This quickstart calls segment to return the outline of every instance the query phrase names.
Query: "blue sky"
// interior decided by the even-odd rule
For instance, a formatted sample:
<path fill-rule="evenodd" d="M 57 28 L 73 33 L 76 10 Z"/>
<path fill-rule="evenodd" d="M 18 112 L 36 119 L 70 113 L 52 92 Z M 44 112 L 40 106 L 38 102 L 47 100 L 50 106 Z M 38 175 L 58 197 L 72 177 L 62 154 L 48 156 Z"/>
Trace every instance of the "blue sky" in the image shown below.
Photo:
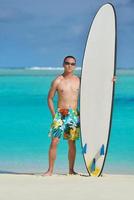
<path fill-rule="evenodd" d="M 108 2 L 104 0 L 52 0 L 0 0 L 0 67 L 20 67 L 37 66 L 58 67 L 62 66 L 63 57 L 67 55 L 74 55 L 77 59 L 77 65 L 81 66 L 84 49 L 88 31 L 90 25 L 94 16 L 101 5 Z M 115 6 L 117 14 L 118 26 L 118 38 L 117 61 L 117 66 L 121 68 L 134 68 L 134 0 L 112 0 L 110 1 Z"/>

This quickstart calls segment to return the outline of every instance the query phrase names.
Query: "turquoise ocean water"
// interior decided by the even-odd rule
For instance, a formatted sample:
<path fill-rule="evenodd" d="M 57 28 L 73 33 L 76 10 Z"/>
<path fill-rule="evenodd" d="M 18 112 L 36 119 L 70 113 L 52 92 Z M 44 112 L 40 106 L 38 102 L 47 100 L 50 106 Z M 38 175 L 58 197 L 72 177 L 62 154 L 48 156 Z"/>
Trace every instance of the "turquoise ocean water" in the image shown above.
<path fill-rule="evenodd" d="M 50 138 L 48 138 L 48 133 L 52 119 L 47 103 L 47 95 L 52 80 L 59 74 L 63 72 L 62 70 L 45 70 L 11 69 L 0 69 L 0 172 L 32 172 L 39 173 L 47 170 L 48 164 L 48 153 L 50 142 Z M 117 70 L 117 77 L 118 77 L 115 88 L 115 94 L 113 116 L 110 140 L 107 158 L 105 163 L 104 172 L 107 173 L 134 174 L 134 70 Z M 68 172 L 68 145 L 66 140 L 61 139 L 57 151 L 57 158 L 55 164 L 55 172 L 64 173 Z M 76 170 L 84 173 L 86 172 L 81 151 L 80 139 L 77 143 L 77 153 L 75 165 Z M 57 94 L 54 99 L 55 108 L 56 108 Z M 74 73 L 80 75 L 80 70 Z"/>

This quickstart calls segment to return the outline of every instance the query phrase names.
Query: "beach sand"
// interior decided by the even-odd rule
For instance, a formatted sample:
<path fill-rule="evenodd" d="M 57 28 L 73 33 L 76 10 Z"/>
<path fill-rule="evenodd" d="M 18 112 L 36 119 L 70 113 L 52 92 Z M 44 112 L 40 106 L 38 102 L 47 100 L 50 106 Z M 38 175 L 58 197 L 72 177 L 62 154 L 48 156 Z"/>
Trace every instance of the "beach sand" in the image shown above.
<path fill-rule="evenodd" d="M 55 200 L 53 199 L 62 200 L 76 199 L 79 200 L 91 200 L 89 199 L 96 200 L 121 200 L 134 199 L 134 175 L 120 175 L 104 174 L 100 177 L 90 177 L 86 175 L 88 174 L 83 174 L 83 176 L 78 175 L 56 174 L 50 176 L 44 177 L 39 174 L 32 175 L 20 174 L 0 174 L 0 200 L 45 200 L 43 199 L 50 200 Z"/>

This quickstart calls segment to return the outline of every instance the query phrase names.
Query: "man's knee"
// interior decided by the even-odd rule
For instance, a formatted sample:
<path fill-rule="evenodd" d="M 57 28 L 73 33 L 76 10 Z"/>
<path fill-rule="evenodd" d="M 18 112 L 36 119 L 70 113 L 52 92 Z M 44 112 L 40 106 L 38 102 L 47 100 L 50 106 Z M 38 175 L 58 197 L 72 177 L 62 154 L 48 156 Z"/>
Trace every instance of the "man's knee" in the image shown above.
<path fill-rule="evenodd" d="M 57 145 L 59 141 L 59 138 L 55 137 L 57 138 L 53 138 L 51 142 L 51 148 L 56 148 Z"/>

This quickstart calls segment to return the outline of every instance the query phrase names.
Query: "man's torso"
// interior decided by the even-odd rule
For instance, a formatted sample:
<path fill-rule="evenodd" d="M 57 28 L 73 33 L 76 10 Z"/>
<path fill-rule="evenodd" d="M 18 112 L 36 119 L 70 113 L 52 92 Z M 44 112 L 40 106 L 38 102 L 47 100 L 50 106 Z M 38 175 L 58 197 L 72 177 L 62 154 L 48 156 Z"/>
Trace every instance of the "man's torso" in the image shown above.
<path fill-rule="evenodd" d="M 59 81 L 60 79 L 58 86 L 57 85 L 58 101 L 58 108 L 67 108 L 72 107 L 70 108 L 75 109 L 77 108 L 79 93 L 80 85 L 80 81 L 79 77 L 78 77 L 74 75 L 73 74 L 70 78 L 66 78 L 62 75 L 59 75 L 61 76 L 58 76 Z"/>

